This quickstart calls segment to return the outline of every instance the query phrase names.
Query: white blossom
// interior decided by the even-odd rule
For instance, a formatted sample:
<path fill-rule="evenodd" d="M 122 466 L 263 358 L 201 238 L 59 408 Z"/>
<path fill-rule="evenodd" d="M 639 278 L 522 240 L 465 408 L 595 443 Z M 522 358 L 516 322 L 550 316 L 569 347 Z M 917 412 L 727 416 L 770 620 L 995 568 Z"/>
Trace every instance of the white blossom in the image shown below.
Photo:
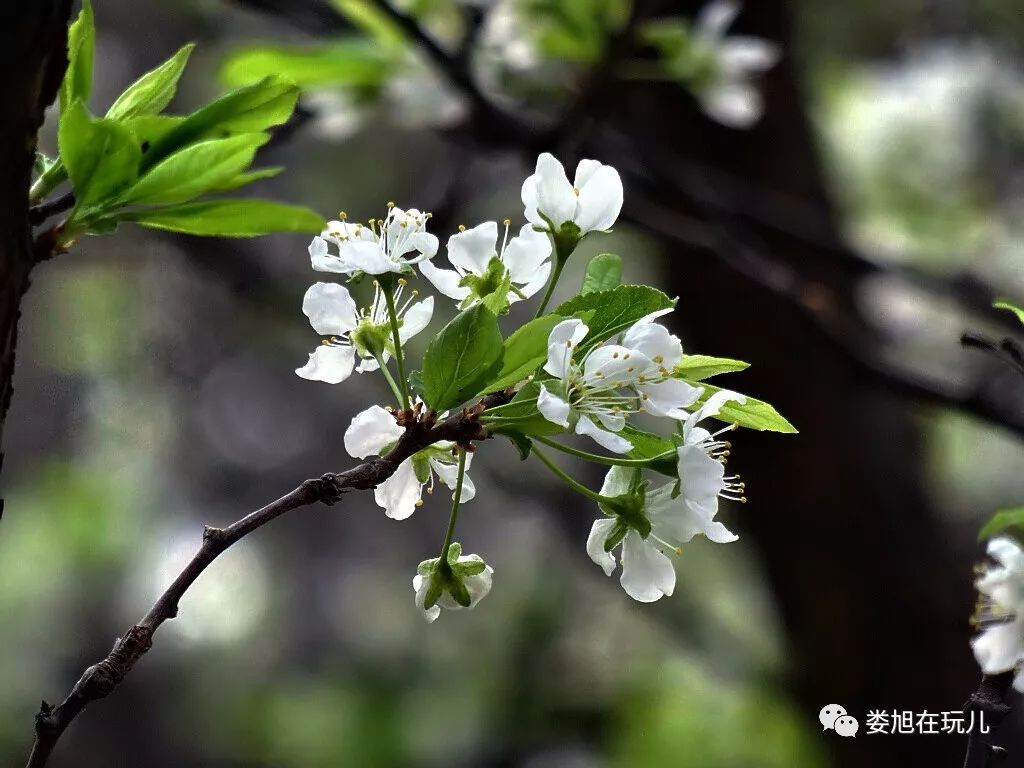
<path fill-rule="evenodd" d="M 606 449 L 620 454 L 632 449 L 630 441 L 617 434 L 624 428 L 626 416 L 643 409 L 657 416 L 680 419 L 687 416 L 686 407 L 693 404 L 703 391 L 671 376 L 671 370 L 682 358 L 682 349 L 678 339 L 652 320 L 665 312 L 658 312 L 641 319 L 624 334 L 620 344 L 606 344 L 593 347 L 578 360 L 577 349 L 589 331 L 588 325 L 577 319 L 564 320 L 553 328 L 548 338 L 548 357 L 543 370 L 558 379 L 557 386 L 547 382 L 541 383 L 537 404 L 539 412 L 551 422 L 589 436 Z"/>
<path fill-rule="evenodd" d="M 438 249 L 438 238 L 425 230 L 429 215 L 414 209 L 403 210 L 389 203 L 387 215 L 382 220 L 372 219 L 366 225 L 350 223 L 346 220 L 330 221 L 319 237 L 314 237 L 308 249 L 314 270 L 352 275 L 359 273 L 380 275 L 392 272 L 399 273 L 409 271 L 412 265 L 433 257 Z M 336 247 L 337 253 L 330 252 L 330 243 Z"/>
<path fill-rule="evenodd" d="M 976 660 L 985 674 L 994 674 L 1016 670 L 1024 660 L 1024 550 L 1012 539 L 998 536 L 988 543 L 988 554 L 997 564 L 989 564 L 982 571 L 975 585 L 985 600 L 980 605 L 979 622 L 983 628 L 980 634 L 971 641 Z M 1024 671 L 1018 671 L 1013 682 L 1014 688 L 1024 693 Z"/>
<path fill-rule="evenodd" d="M 728 543 L 738 539 L 724 525 L 709 518 L 689 504 L 685 488 L 673 499 L 675 483 L 669 482 L 653 490 L 645 490 L 641 512 L 651 527 L 645 537 L 636 528 L 630 527 L 621 542 L 622 573 L 619 582 L 629 596 L 640 602 L 651 602 L 672 594 L 676 579 L 675 569 L 669 554 L 679 555 L 682 546 L 699 533 L 718 543 Z M 618 518 L 606 516 L 594 522 L 587 543 L 588 556 L 610 576 L 617 564 L 614 554 L 605 550 L 605 542 L 620 522 Z M 601 496 L 614 497 L 628 493 L 635 470 L 616 465 L 608 472 L 601 490 Z"/>
<path fill-rule="evenodd" d="M 307 363 L 295 372 L 302 378 L 334 384 L 345 381 L 356 369 L 359 373 L 377 370 L 379 366 L 372 347 L 380 347 L 379 351 L 385 363 L 394 352 L 386 304 L 379 286 L 375 286 L 375 296 L 370 308 L 360 311 L 347 288 L 339 284 L 318 282 L 307 290 L 303 300 L 303 311 L 315 331 L 328 338 L 310 355 Z M 414 293 L 404 304 L 398 303 L 399 337 L 402 344 L 424 329 L 429 324 L 433 310 L 433 297 L 416 302 Z M 395 302 L 401 302 L 405 281 L 399 281 Z M 355 361 L 357 356 L 361 359 L 357 367 Z"/>
<path fill-rule="evenodd" d="M 558 233 L 566 223 L 578 227 L 580 236 L 592 231 L 604 231 L 610 229 L 617 219 L 623 205 L 623 189 L 620 177 L 615 168 L 590 159 L 580 160 L 573 180 L 570 184 L 562 163 L 549 153 L 542 153 L 537 160 L 535 172 L 524 181 L 521 194 L 527 220 L 539 229 Z"/>
<path fill-rule="evenodd" d="M 469 595 L 470 601 L 468 606 L 460 605 L 448 591 L 443 591 L 436 603 L 428 608 L 424 606 L 431 575 L 438 563 L 437 559 L 421 562 L 412 584 L 415 594 L 415 605 L 424 612 L 424 617 L 429 624 L 435 621 L 440 615 L 442 608 L 449 610 L 472 609 L 488 594 L 492 587 L 493 569 L 477 554 L 461 555 L 461 548 L 456 543 L 453 547 L 457 557 L 448 559 L 455 578 L 459 579 Z"/>
<path fill-rule="evenodd" d="M 552 249 L 550 238 L 525 224 L 517 235 L 509 240 L 509 226 L 506 220 L 504 236 L 500 240 L 497 222 L 487 221 L 471 229 L 461 231 L 449 238 L 447 246 L 448 256 L 454 270 L 440 269 L 427 259 L 419 264 L 422 273 L 441 293 L 461 303 L 464 309 L 498 289 L 507 276 L 511 284 L 506 296 L 510 303 L 531 297 L 545 285 L 551 270 L 550 258 Z"/>
<path fill-rule="evenodd" d="M 457 459 L 452 454 L 453 442 L 440 441 L 418 452 L 401 463 L 394 473 L 374 489 L 374 499 L 390 518 L 401 520 L 408 518 L 422 502 L 423 487 L 430 494 L 433 490 L 435 473 L 452 492 L 456 489 L 458 474 Z M 351 456 L 362 459 L 375 455 L 382 455 L 394 445 L 404 432 L 391 413 L 375 404 L 356 415 L 344 435 L 345 448 Z M 466 453 L 466 468 L 460 501 L 465 502 L 475 497 L 475 487 L 468 473 L 473 453 Z"/>
<path fill-rule="evenodd" d="M 780 56 L 779 46 L 770 41 L 752 36 L 726 36 L 726 32 L 740 11 L 740 3 L 730 0 L 713 0 L 700 11 L 694 22 L 693 35 L 696 55 L 706 60 L 709 71 L 704 81 L 696 84 L 696 92 L 706 113 L 719 122 L 735 128 L 747 128 L 759 120 L 763 112 L 763 99 L 753 81 L 756 76 L 771 68 Z"/>

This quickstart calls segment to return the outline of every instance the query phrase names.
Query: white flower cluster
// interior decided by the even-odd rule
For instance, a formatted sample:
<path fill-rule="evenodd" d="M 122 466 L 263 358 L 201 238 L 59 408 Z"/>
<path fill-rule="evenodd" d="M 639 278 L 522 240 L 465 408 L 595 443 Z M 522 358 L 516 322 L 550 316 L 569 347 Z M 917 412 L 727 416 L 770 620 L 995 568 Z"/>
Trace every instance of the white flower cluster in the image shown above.
<path fill-rule="evenodd" d="M 1024 693 L 1024 671 L 1020 668 L 1024 660 L 1024 552 L 1018 543 L 1007 537 L 998 537 L 989 541 L 988 554 L 997 563 L 984 566 L 975 585 L 981 595 L 976 620 L 982 631 L 971 643 L 976 659 L 984 674 L 995 674 L 1017 670 L 1012 686 Z"/>
<path fill-rule="evenodd" d="M 380 371 L 392 387 L 406 418 L 418 418 L 424 404 L 411 398 L 403 364 L 405 343 L 428 325 L 434 311 L 434 297 L 419 299 L 407 286 L 416 266 L 424 278 L 462 311 L 480 302 L 497 314 L 549 286 L 542 312 L 563 264 L 586 233 L 610 229 L 624 204 L 622 184 L 617 170 L 593 160 L 581 160 L 571 183 L 560 161 L 545 152 L 521 188 L 526 224 L 510 238 L 510 222 L 488 221 L 452 235 L 446 243 L 451 270 L 434 265 L 439 240 L 426 230 L 430 215 L 390 204 L 385 218 L 352 225 L 343 214 L 310 243 L 312 268 L 353 278 L 372 276 L 375 293 L 370 307 L 360 310 L 347 287 L 321 281 L 308 288 L 302 309 L 324 342 L 295 373 L 307 379 L 339 384 L 355 372 Z M 719 498 L 743 500 L 743 484 L 723 469 L 729 445 L 698 424 L 741 396 L 722 390 L 703 400 L 704 389 L 681 380 L 674 373 L 684 355 L 680 340 L 655 320 L 672 310 L 651 313 L 611 339 L 591 339 L 587 323 L 575 317 L 557 322 L 547 338 L 547 358 L 534 380 L 536 412 L 565 431 L 588 436 L 605 449 L 621 456 L 634 450 L 626 425 L 628 417 L 641 412 L 671 421 L 678 432 L 677 441 L 658 458 L 660 471 L 676 475 L 654 490 L 643 476 L 649 459 L 594 456 L 539 438 L 544 443 L 612 466 L 599 494 L 582 487 L 551 464 L 535 446 L 537 457 L 597 503 L 603 515 L 594 524 L 586 547 L 590 557 L 610 575 L 618 563 L 612 551 L 621 546 L 622 587 L 635 600 L 648 602 L 672 593 L 676 574 L 668 556 L 699 533 L 718 543 L 737 539 L 716 518 Z M 374 499 L 388 517 L 401 521 L 411 516 L 438 479 L 453 492 L 453 516 L 440 557 L 421 563 L 413 583 L 417 605 L 432 622 L 443 608 L 472 608 L 490 591 L 493 572 L 477 555 L 465 555 L 451 537 L 459 504 L 472 500 L 477 490 L 467 473 L 473 455 L 463 446 L 438 441 L 408 458 L 375 490 Z M 343 438 L 347 452 L 358 459 L 387 454 L 407 430 L 392 410 L 374 404 L 354 417 Z M 398 367 L 397 382 L 387 368 L 392 359 Z"/>

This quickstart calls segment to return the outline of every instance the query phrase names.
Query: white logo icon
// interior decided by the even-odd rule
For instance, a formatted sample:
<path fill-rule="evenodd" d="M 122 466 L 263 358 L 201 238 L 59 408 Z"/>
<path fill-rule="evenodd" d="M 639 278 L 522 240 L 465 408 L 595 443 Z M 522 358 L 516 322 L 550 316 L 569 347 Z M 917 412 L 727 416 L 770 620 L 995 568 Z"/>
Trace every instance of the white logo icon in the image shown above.
<path fill-rule="evenodd" d="M 859 727 L 858 721 L 853 716 L 845 715 L 836 719 L 834 726 L 835 732 L 844 737 L 854 737 Z"/>
<path fill-rule="evenodd" d="M 859 727 L 857 719 L 848 715 L 846 710 L 843 706 L 836 704 L 828 704 L 819 711 L 819 718 L 824 730 L 832 729 L 842 737 L 854 737 Z"/>

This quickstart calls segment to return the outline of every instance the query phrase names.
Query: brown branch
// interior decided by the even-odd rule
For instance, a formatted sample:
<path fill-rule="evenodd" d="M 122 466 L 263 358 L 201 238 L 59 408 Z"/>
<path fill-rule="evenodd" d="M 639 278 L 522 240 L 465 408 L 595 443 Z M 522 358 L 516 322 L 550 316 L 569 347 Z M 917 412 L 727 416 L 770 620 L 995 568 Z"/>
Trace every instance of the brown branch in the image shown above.
<path fill-rule="evenodd" d="M 1005 701 L 1014 676 L 1014 672 L 1007 672 L 996 675 L 984 675 L 977 690 L 973 692 L 965 705 L 965 711 L 981 713 L 993 731 L 1009 713 L 1012 709 Z M 1006 756 L 1006 750 L 992 744 L 988 734 L 980 733 L 980 727 L 970 731 L 963 768 L 993 768 L 1002 763 Z"/>
<path fill-rule="evenodd" d="M 26 768 L 40 768 L 46 764 L 61 735 L 90 702 L 104 698 L 116 688 L 151 646 L 153 635 L 164 622 L 176 617 L 180 600 L 199 576 L 222 553 L 236 542 L 287 512 L 316 503 L 335 504 L 347 491 L 371 489 L 390 477 L 402 462 L 424 448 L 440 441 L 451 441 L 464 446 L 491 436 L 478 419 L 485 409 L 506 403 L 512 396 L 511 390 L 486 396 L 477 403 L 438 423 L 432 410 L 422 414 L 412 411 L 400 412 L 396 418 L 407 429 L 393 449 L 384 456 L 371 459 L 344 472 L 307 480 L 286 495 L 223 528 L 205 527 L 199 550 L 141 620 L 127 630 L 104 659 L 87 668 L 64 701 L 55 707 L 43 701 L 35 721 L 35 741 Z"/>

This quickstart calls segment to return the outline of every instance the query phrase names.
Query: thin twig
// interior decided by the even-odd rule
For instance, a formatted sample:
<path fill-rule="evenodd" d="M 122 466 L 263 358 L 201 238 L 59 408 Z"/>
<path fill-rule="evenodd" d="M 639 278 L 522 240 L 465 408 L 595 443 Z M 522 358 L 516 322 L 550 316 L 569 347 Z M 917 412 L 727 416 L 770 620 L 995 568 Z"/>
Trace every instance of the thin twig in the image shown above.
<path fill-rule="evenodd" d="M 34 226 L 42 223 L 56 214 L 61 213 L 74 207 L 75 203 L 75 197 L 73 191 L 69 191 L 59 197 L 49 202 L 32 207 L 29 211 L 29 217 L 30 223 Z"/>
<path fill-rule="evenodd" d="M 986 723 L 991 726 L 990 732 L 996 728 L 1012 709 L 1005 701 L 1014 676 L 1013 671 L 994 675 L 984 675 L 977 690 L 973 692 L 965 705 L 965 710 L 982 714 Z M 992 744 L 988 733 L 982 733 L 979 727 L 970 731 L 963 768 L 994 768 L 1002 763 L 1006 756 L 1006 750 Z"/>
<path fill-rule="evenodd" d="M 286 495 L 223 528 L 205 527 L 199 550 L 143 618 L 118 639 L 107 657 L 86 669 L 65 700 L 56 707 L 43 701 L 35 721 L 35 741 L 26 768 L 40 768 L 46 764 L 61 735 L 90 702 L 106 697 L 119 685 L 143 655 L 150 649 L 154 633 L 166 621 L 176 617 L 180 600 L 199 576 L 231 545 L 287 512 L 319 502 L 330 505 L 336 503 L 347 491 L 371 489 L 390 477 L 401 463 L 420 450 L 439 441 L 451 441 L 463 446 L 491 436 L 478 418 L 486 408 L 503 404 L 512 398 L 512 393 L 508 391 L 485 396 L 476 404 L 438 423 L 432 410 L 422 414 L 412 410 L 401 412 L 395 418 L 407 429 L 393 449 L 384 456 L 371 459 L 340 474 L 327 473 L 319 478 L 307 480 Z"/>

